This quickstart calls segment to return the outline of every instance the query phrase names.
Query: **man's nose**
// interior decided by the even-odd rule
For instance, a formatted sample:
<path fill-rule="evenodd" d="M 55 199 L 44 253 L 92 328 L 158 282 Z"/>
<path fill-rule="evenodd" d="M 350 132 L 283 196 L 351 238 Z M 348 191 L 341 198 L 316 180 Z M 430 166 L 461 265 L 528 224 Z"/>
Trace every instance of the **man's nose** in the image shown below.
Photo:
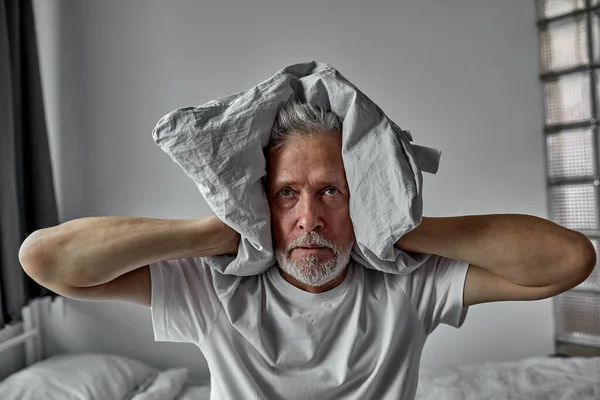
<path fill-rule="evenodd" d="M 298 222 L 299 226 L 302 230 L 309 231 L 317 230 L 323 227 L 322 207 L 318 200 L 310 196 L 304 196 L 299 202 L 297 211 L 298 213 Z"/>

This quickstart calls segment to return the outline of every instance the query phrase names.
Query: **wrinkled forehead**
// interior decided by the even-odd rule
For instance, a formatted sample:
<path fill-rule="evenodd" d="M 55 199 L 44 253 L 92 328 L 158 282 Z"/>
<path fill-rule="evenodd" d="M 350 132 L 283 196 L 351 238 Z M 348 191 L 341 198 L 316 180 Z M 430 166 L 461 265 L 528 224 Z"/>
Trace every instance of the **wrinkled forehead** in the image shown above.
<path fill-rule="evenodd" d="M 282 183 L 296 180 L 314 183 L 330 181 L 335 181 L 339 184 L 345 181 L 345 171 L 343 163 L 341 144 L 341 138 L 336 135 L 325 134 L 306 137 L 295 135 L 290 138 L 280 148 L 267 150 L 265 155 L 267 160 L 267 182 L 278 185 Z"/>
<path fill-rule="evenodd" d="M 302 163 L 287 162 L 270 165 L 264 178 L 267 187 L 272 189 L 286 187 L 299 187 L 306 186 L 315 187 L 334 186 L 340 188 L 347 187 L 347 183 L 345 171 L 342 163 L 329 160 L 324 160 L 320 164 L 313 163 L 309 166 Z"/>

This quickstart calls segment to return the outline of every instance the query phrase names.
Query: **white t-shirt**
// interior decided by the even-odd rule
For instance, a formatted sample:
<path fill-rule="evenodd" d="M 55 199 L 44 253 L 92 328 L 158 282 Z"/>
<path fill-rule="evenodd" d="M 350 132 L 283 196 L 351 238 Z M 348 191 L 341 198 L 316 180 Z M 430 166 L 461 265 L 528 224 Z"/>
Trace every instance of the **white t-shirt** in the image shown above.
<path fill-rule="evenodd" d="M 269 399 L 413 399 L 417 388 L 420 358 L 426 338 L 441 322 L 459 328 L 466 318 L 467 308 L 463 306 L 463 290 L 468 264 L 433 254 L 423 265 L 408 276 L 393 275 L 365 268 L 351 259 L 347 275 L 343 282 L 331 290 L 317 294 L 308 293 L 288 283 L 275 266 L 261 275 L 242 277 L 222 274 L 205 265 L 200 257 L 160 262 L 150 265 L 152 288 L 151 309 L 155 341 L 194 342 L 200 349 L 208 362 L 211 378 L 211 399 Z"/>

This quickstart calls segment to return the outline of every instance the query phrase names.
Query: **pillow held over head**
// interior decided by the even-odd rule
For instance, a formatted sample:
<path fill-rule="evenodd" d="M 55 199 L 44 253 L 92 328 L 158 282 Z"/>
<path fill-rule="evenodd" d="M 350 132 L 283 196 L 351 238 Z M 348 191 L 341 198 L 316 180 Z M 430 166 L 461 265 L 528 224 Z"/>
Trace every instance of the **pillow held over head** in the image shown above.
<path fill-rule="evenodd" d="M 272 244 L 269 208 L 262 181 L 267 172 L 263 150 L 268 144 L 271 130 L 279 106 L 294 97 L 305 103 L 315 104 L 338 115 L 342 123 L 342 156 L 350 193 L 350 215 L 353 222 L 356 240 L 351 257 L 366 267 L 397 274 L 410 273 L 424 262 L 430 255 L 403 252 L 392 245 L 418 225 L 422 217 L 422 172 L 437 173 L 441 151 L 413 144 L 410 132 L 401 129 L 371 100 L 330 65 L 315 61 L 287 66 L 268 79 L 245 91 L 238 92 L 209 102 L 201 106 L 180 108 L 162 117 L 153 131 L 154 140 L 184 171 L 193 181 L 216 216 L 239 233 L 241 238 L 237 256 L 204 257 L 204 262 L 222 273 L 246 276 L 262 273 L 276 262 Z"/>

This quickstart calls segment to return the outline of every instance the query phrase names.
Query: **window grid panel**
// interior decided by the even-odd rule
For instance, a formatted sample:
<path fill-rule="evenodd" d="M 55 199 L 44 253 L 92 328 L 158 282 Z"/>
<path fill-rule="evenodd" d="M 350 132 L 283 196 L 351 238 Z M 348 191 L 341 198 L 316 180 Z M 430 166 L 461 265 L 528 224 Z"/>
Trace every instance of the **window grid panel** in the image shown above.
<path fill-rule="evenodd" d="M 595 341 L 600 340 L 600 297 L 585 293 L 580 293 L 569 291 L 560 295 L 555 298 L 556 324 L 556 331 L 559 336 L 564 336 L 582 339 L 591 339 Z"/>
<path fill-rule="evenodd" d="M 553 219 L 554 222 L 572 230 L 597 230 L 597 222 L 595 186 L 592 184 L 580 184 L 578 185 L 563 185 L 550 188 L 550 206 Z"/>
<path fill-rule="evenodd" d="M 560 132 L 555 134 L 551 134 L 546 137 L 547 147 L 547 151 L 548 173 L 550 178 L 574 177 L 594 175 L 594 158 L 592 129 L 580 129 Z"/>
<path fill-rule="evenodd" d="M 596 87 L 595 91 L 596 99 L 596 117 L 600 116 L 600 110 L 597 108 L 600 107 L 600 70 L 596 69 L 594 74 L 596 82 Z"/>
<path fill-rule="evenodd" d="M 542 67 L 543 72 L 555 71 L 589 63 L 588 51 L 587 28 L 587 21 L 585 15 L 574 18 L 563 19 L 550 24 L 540 32 Z"/>
<path fill-rule="evenodd" d="M 545 114 L 546 125 L 553 125 L 584 121 L 591 119 L 590 92 L 590 83 L 589 74 L 585 73 L 577 73 L 562 76 L 554 80 L 544 84 L 545 104 Z"/>
<path fill-rule="evenodd" d="M 588 288 L 596 289 L 600 290 L 600 266 L 599 268 L 600 260 L 598 259 L 599 247 L 599 241 L 596 239 L 590 239 L 593 245 L 596 252 L 597 258 L 597 262 L 594 269 L 588 278 L 583 282 L 576 287 L 583 289 Z"/>
<path fill-rule="evenodd" d="M 538 18 L 550 18 L 561 15 L 565 14 L 585 8 L 585 0 L 537 0 L 538 6 Z"/>
<path fill-rule="evenodd" d="M 600 64 L 600 10 L 576 16 L 567 16 L 563 19 L 541 26 L 539 30 L 541 73 L 555 72 L 583 65 L 588 65 L 592 62 Z M 592 122 L 596 115 L 600 115 L 600 68 L 591 74 L 587 72 L 573 73 L 543 82 L 545 125 L 550 127 L 558 125 L 588 121 Z M 597 175 L 596 166 L 599 149 L 595 148 L 595 136 L 599 132 L 593 127 L 576 128 L 554 133 L 546 136 L 548 170 L 549 178 L 564 178 Z M 554 297 L 555 337 L 559 340 L 568 340 L 600 347 L 600 295 L 573 290 Z M 598 187 L 591 184 L 582 184 L 550 186 L 548 191 L 550 214 L 555 222 L 570 229 L 579 230 L 599 230 L 598 213 Z M 586 5 L 586 0 L 536 0 L 538 19 L 551 18 L 584 9 Z M 600 259 L 590 276 L 576 288 L 600 290 Z M 600 248 L 600 239 L 590 239 L 597 254 Z M 591 21 L 591 45 L 588 41 L 588 21 Z M 591 6 L 598 7 L 600 0 L 590 0 Z M 594 101 L 598 109 L 591 109 Z"/>
<path fill-rule="evenodd" d="M 592 27 L 593 53 L 592 57 L 595 63 L 596 62 L 600 61 L 600 18 L 595 12 L 592 16 Z"/>

